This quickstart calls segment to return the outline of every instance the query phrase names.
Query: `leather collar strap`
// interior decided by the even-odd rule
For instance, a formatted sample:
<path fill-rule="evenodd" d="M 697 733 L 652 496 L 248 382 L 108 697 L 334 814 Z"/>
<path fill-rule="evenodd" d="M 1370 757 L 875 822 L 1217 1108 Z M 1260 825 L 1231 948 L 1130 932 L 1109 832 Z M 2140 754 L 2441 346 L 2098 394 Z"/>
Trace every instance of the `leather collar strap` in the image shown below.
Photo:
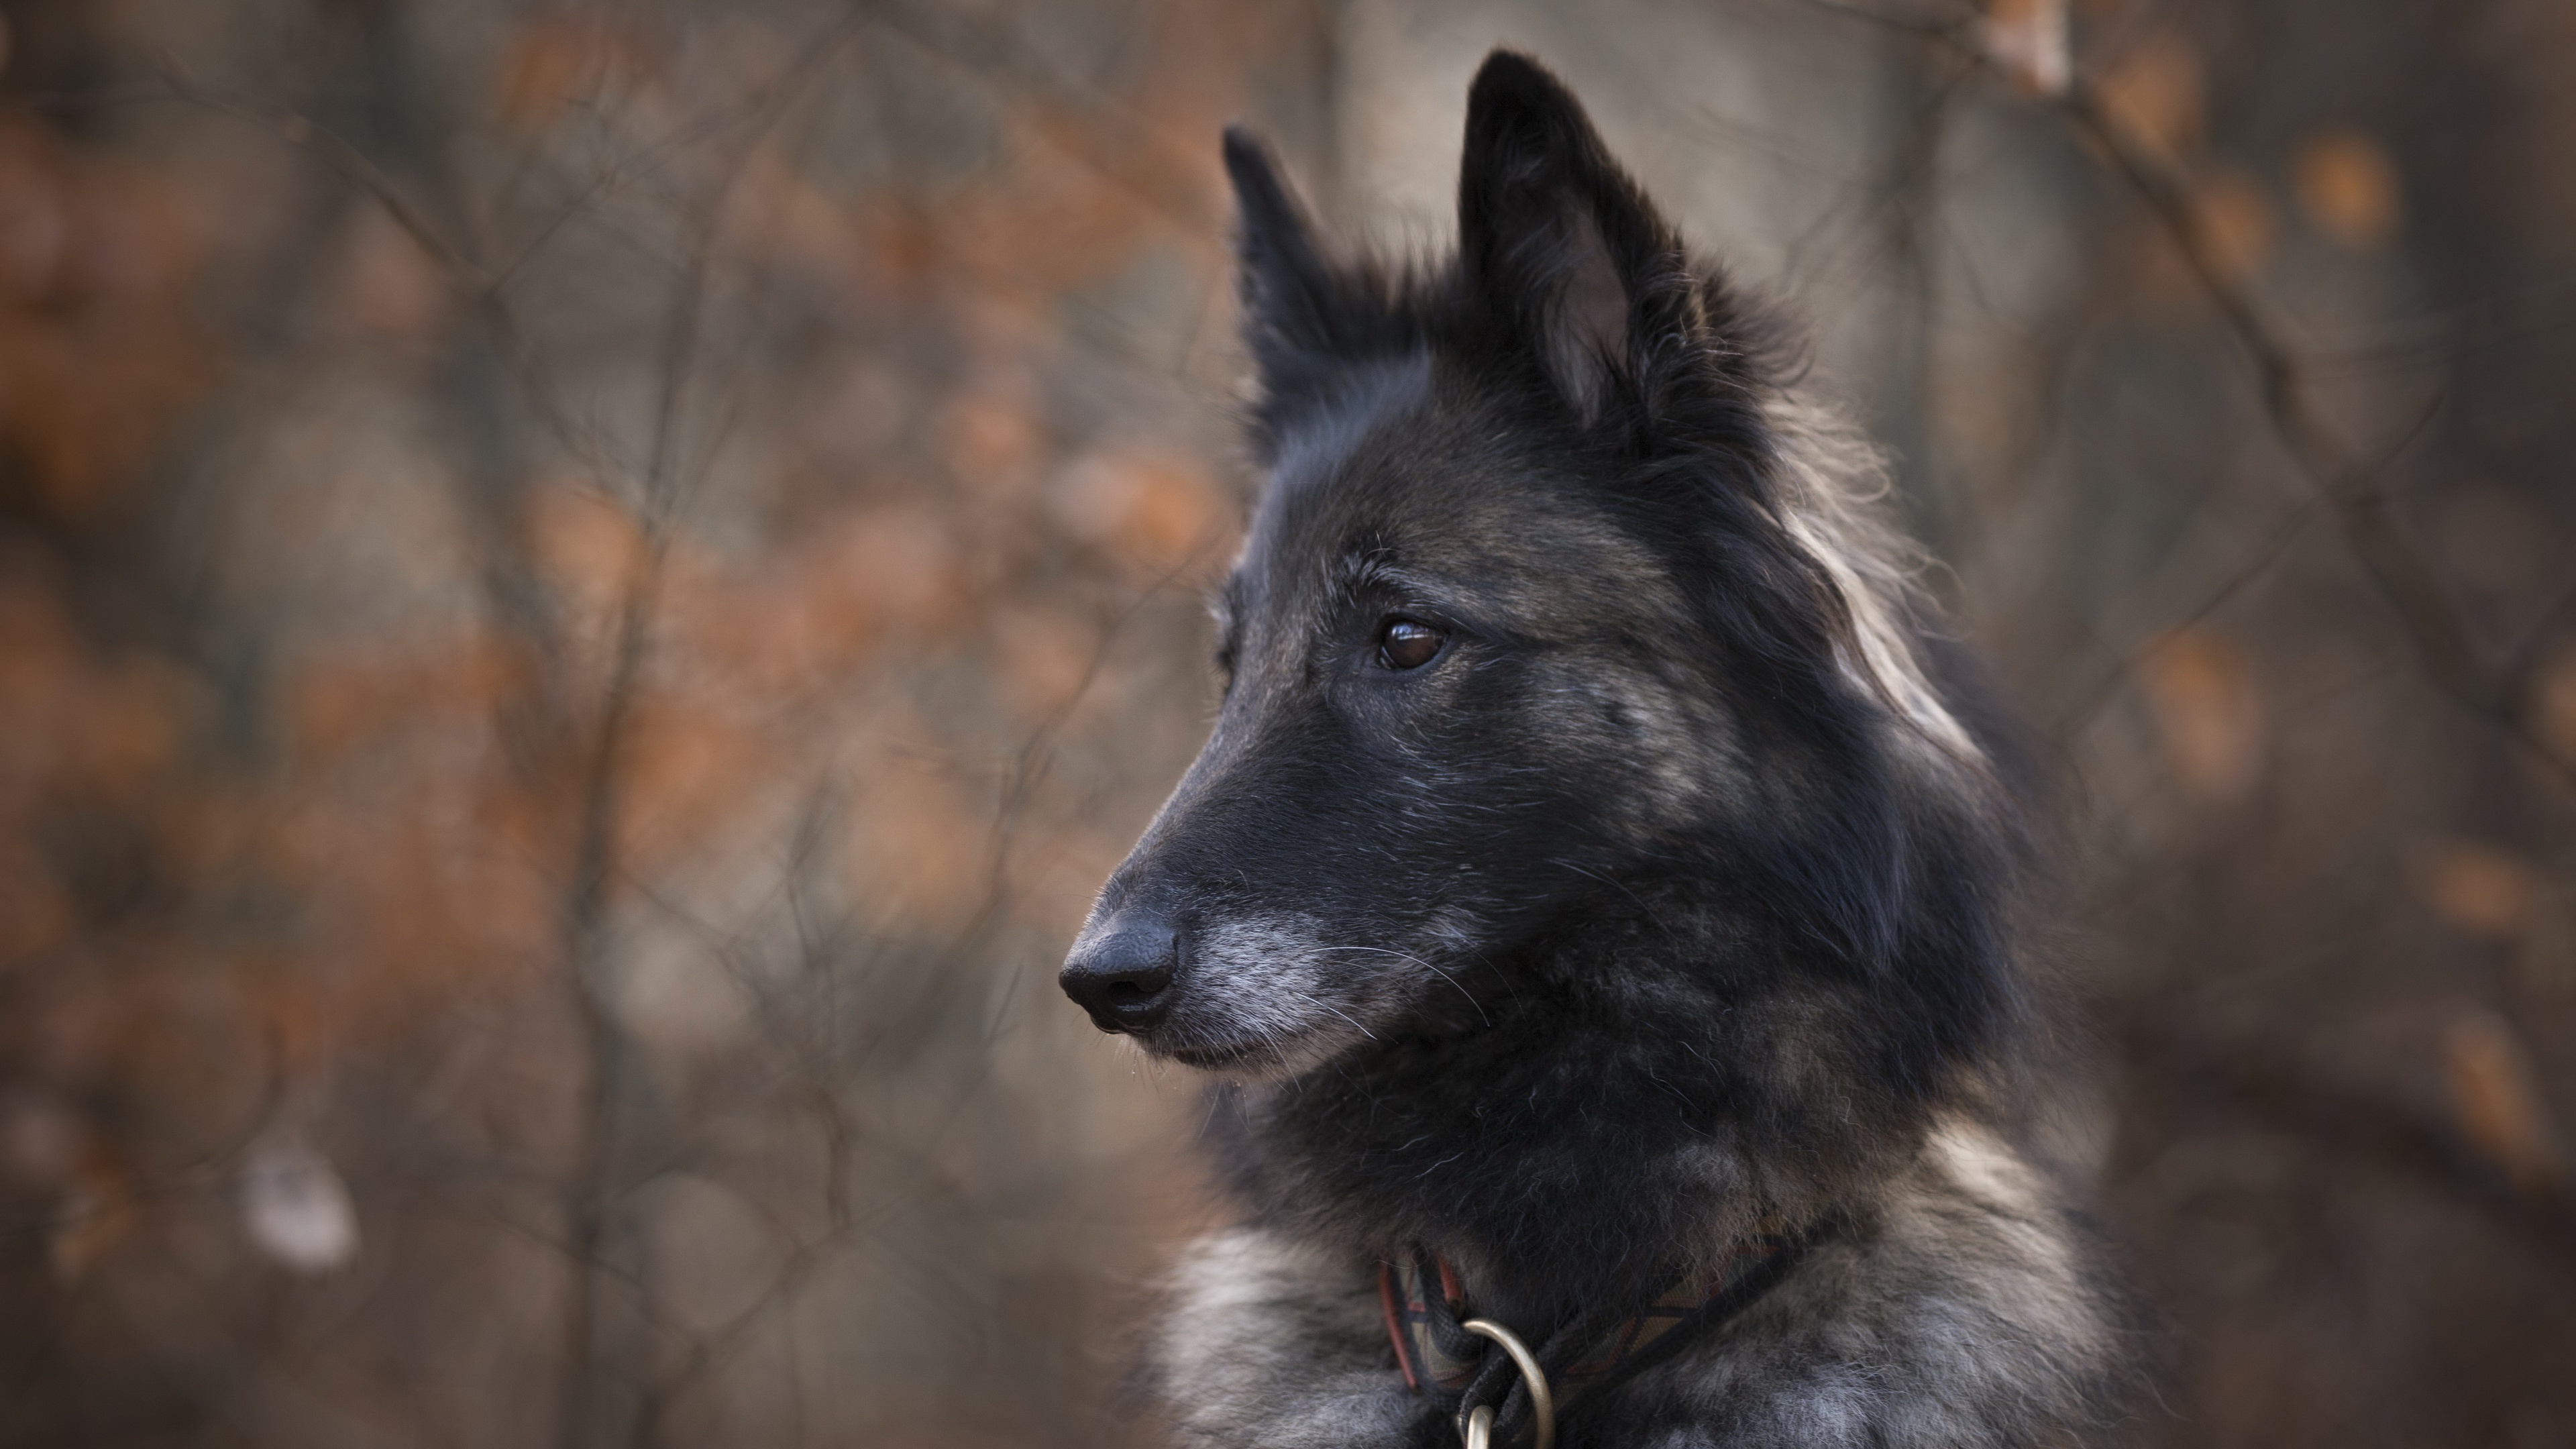
<path fill-rule="evenodd" d="M 1805 1240 L 1767 1233 L 1737 1245 L 1713 1272 L 1675 1285 L 1642 1308 L 1610 1322 L 1591 1314 L 1560 1329 L 1536 1351 L 1560 1411 L 1577 1399 L 1645 1365 L 1656 1347 L 1675 1347 L 1692 1332 L 1732 1318 L 1777 1283 L 1804 1250 Z M 1532 1415 L 1518 1372 L 1501 1351 L 1459 1325 L 1473 1314 L 1453 1268 L 1440 1256 L 1416 1247 L 1381 1265 L 1379 1289 L 1388 1335 L 1409 1388 L 1453 1405 L 1460 1418 L 1481 1402 L 1497 1409 L 1496 1442 L 1508 1445 L 1531 1438 Z"/>

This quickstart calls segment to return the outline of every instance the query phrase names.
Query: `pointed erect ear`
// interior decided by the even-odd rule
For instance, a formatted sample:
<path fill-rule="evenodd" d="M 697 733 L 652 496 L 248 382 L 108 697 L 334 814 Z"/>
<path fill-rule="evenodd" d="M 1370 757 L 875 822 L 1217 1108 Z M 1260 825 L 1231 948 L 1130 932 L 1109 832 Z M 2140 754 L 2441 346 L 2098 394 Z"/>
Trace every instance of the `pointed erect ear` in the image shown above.
<path fill-rule="evenodd" d="M 1558 79 L 1525 56 L 1497 49 L 1482 66 L 1470 90 L 1459 198 L 1461 261 L 1467 278 L 1527 344 L 1579 416 L 1593 421 L 1622 382 L 1643 382 L 1653 348 L 1698 330 L 1693 295 L 1678 238 L 1606 150 L 1576 99 Z"/>
<path fill-rule="evenodd" d="M 1224 133 L 1224 158 L 1240 211 L 1237 246 L 1244 335 L 1259 372 L 1260 398 L 1255 411 L 1255 443 L 1266 451 L 1303 414 L 1344 387 L 1354 369 L 1420 345 L 1420 320 L 1396 302 L 1386 275 L 1369 262 L 1328 265 L 1304 208 L 1286 185 L 1271 150 L 1246 128 L 1231 125 Z"/>
<path fill-rule="evenodd" d="M 1246 328 L 1257 356 L 1267 372 L 1274 348 L 1317 350 L 1329 346 L 1334 287 L 1316 246 L 1313 227 L 1298 199 L 1288 188 L 1268 147 L 1246 127 L 1230 124 L 1223 135 L 1224 159 L 1240 212 L 1237 251 Z"/>

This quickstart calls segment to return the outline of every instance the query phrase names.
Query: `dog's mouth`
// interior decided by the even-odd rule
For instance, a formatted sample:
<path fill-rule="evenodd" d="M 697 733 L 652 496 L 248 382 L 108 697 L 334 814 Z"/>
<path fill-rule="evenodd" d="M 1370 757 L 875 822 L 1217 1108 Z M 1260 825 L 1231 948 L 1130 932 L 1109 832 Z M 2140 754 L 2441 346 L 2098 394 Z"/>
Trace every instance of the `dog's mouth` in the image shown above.
<path fill-rule="evenodd" d="M 1245 1084 L 1299 1078 L 1382 1040 L 1383 1026 L 1374 1031 L 1352 1020 L 1348 1014 L 1335 1010 L 1325 1023 L 1305 1023 L 1303 1028 L 1274 1034 L 1245 1034 L 1166 1030 L 1133 1035 L 1137 1047 L 1151 1057 Z"/>
<path fill-rule="evenodd" d="M 1275 1059 L 1277 1053 L 1266 1044 L 1257 1042 L 1238 1042 L 1214 1045 L 1189 1045 L 1158 1049 L 1140 1042 L 1150 1052 L 1199 1070 L 1222 1071 L 1256 1062 Z"/>
<path fill-rule="evenodd" d="M 1151 1058 L 1242 1083 L 1275 1081 L 1298 1076 L 1336 1059 L 1369 1040 L 1369 1035 L 1314 1029 L 1277 1034 L 1230 1031 L 1209 1023 L 1195 1023 L 1130 1035 L 1137 1048 Z"/>
<path fill-rule="evenodd" d="M 1293 1080 L 1333 1060 L 1340 1052 L 1322 1043 L 1293 1043 L 1288 1045 L 1264 1040 L 1178 1046 L 1162 1046 L 1139 1042 L 1150 1055 L 1237 1085 L 1247 1086 Z"/>

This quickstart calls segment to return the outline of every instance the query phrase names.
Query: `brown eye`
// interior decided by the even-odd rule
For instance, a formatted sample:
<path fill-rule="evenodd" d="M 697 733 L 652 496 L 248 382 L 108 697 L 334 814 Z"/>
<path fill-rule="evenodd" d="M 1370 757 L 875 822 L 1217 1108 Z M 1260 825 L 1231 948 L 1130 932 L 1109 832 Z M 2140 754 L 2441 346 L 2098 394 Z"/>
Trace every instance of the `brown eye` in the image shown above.
<path fill-rule="evenodd" d="M 1421 667 L 1437 656 L 1445 642 L 1445 637 L 1438 629 L 1410 620 L 1395 620 L 1384 626 L 1379 643 L 1379 660 L 1384 667 L 1395 670 L 1409 670 Z"/>

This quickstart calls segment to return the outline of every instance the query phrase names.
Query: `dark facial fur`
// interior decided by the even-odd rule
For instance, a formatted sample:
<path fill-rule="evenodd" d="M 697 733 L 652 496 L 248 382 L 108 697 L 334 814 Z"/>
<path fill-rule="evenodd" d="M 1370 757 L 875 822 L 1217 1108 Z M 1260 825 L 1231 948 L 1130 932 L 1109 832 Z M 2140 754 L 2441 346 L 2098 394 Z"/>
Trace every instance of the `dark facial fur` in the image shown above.
<path fill-rule="evenodd" d="M 1486 1313 L 1541 1328 L 1607 1301 L 1643 1300 L 1763 1221 L 1867 1220 L 1918 1164 L 1937 1123 L 1973 1112 L 2016 1011 L 2007 929 L 2012 818 L 1979 744 L 1926 677 L 1906 559 L 1853 501 L 1875 464 L 1782 389 L 1772 328 L 1680 245 L 1552 76 L 1498 52 L 1471 91 L 1455 259 L 1409 273 L 1327 262 L 1265 151 L 1240 130 L 1225 145 L 1239 200 L 1246 332 L 1263 383 L 1252 434 L 1271 476 L 1218 607 L 1227 695 L 1206 748 L 1099 900 L 1065 967 L 1065 987 L 1103 1027 L 1224 1079 L 1211 1121 L 1225 1175 L 1279 1253 L 1356 1264 L 1419 1241 L 1460 1264 Z"/>

